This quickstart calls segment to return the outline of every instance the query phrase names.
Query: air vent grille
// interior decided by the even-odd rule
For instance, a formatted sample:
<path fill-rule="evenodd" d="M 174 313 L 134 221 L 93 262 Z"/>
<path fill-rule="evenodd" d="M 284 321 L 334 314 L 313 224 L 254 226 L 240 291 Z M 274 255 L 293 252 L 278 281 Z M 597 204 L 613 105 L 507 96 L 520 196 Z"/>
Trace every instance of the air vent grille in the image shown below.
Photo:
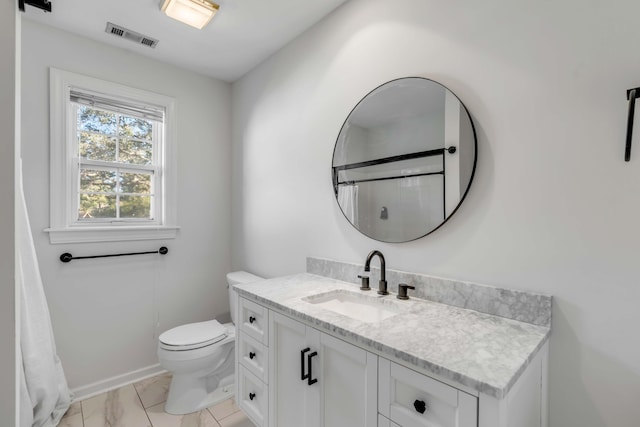
<path fill-rule="evenodd" d="M 125 32 L 121 29 L 116 27 L 111 27 L 111 34 L 113 34 L 121 37 L 123 36 Z"/>
<path fill-rule="evenodd" d="M 154 48 L 157 43 L 157 41 L 145 37 L 141 40 L 141 44 L 146 45 Z"/>
<path fill-rule="evenodd" d="M 105 31 L 110 34 L 117 36 L 148 47 L 155 48 L 159 41 L 150 37 L 143 35 L 139 33 L 120 26 L 114 24 L 108 21 Z"/>

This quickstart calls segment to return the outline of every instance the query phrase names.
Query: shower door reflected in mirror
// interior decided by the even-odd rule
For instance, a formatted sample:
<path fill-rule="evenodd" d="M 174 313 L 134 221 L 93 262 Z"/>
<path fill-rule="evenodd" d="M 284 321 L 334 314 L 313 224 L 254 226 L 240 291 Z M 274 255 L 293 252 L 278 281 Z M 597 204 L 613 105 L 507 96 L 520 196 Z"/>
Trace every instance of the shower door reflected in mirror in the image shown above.
<path fill-rule="evenodd" d="M 474 175 L 477 153 L 477 144 L 474 126 L 467 109 L 454 94 L 441 84 L 425 78 L 409 77 L 391 81 L 376 88 L 360 101 L 345 120 L 335 144 L 332 168 L 333 184 L 337 201 L 345 217 L 357 230 L 374 239 L 385 242 L 404 242 L 414 240 L 429 234 L 441 226 L 457 210 L 468 191 Z"/>

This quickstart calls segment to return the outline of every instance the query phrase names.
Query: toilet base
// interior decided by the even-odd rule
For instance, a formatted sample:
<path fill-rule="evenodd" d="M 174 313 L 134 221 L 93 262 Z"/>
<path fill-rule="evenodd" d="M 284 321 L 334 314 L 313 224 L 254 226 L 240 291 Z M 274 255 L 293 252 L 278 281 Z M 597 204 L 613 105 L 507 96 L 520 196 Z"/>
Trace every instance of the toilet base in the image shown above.
<path fill-rule="evenodd" d="M 235 390 L 234 375 L 231 375 L 221 380 L 217 388 L 206 394 L 206 388 L 193 388 L 191 384 L 181 384 L 180 378 L 173 377 L 168 397 L 165 403 L 165 412 L 174 415 L 182 415 L 199 411 L 217 404 L 234 396 Z"/>

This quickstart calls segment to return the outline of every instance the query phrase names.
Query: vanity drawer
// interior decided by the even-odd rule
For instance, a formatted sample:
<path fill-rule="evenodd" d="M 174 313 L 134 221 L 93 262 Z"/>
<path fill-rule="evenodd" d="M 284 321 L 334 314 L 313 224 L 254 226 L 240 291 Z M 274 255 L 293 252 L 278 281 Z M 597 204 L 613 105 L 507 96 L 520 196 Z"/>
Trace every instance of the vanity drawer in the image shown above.
<path fill-rule="evenodd" d="M 268 310 L 264 307 L 240 297 L 239 308 L 240 330 L 264 345 L 268 347 Z"/>
<path fill-rule="evenodd" d="M 257 427 L 267 427 L 268 423 L 268 417 L 266 416 L 268 408 L 268 388 L 261 380 L 252 374 L 243 366 L 239 365 L 240 372 L 238 377 L 239 381 L 236 400 L 239 407 L 251 420 Z"/>
<path fill-rule="evenodd" d="M 477 398 L 455 388 L 385 359 L 379 357 L 379 412 L 392 421 L 403 427 L 477 427 L 477 417 L 478 405 Z"/>
<path fill-rule="evenodd" d="M 241 364 L 252 373 L 259 378 L 265 383 L 268 383 L 268 348 L 246 334 L 242 333 L 239 338 L 238 355 L 238 359 Z"/>

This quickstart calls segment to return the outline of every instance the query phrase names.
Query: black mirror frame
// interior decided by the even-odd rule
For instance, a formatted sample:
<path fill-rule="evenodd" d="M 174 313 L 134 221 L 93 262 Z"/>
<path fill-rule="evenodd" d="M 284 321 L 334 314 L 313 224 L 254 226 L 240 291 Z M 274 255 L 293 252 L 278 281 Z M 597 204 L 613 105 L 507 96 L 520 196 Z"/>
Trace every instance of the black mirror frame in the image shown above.
<path fill-rule="evenodd" d="M 457 95 L 447 87 L 435 80 L 424 77 L 409 76 L 398 78 L 382 83 L 370 91 L 355 105 L 347 116 L 341 127 L 337 137 L 332 156 L 332 161 L 331 176 L 333 190 L 336 203 L 347 222 L 360 233 L 374 240 L 385 243 L 404 243 L 411 242 L 426 237 L 442 227 L 458 210 L 466 198 L 472 185 L 476 171 L 478 155 L 478 144 L 477 135 L 474 122 L 471 115 L 466 106 Z M 464 192 L 457 205 L 445 219 L 440 224 L 424 234 L 408 240 L 396 241 L 381 240 L 371 236 L 362 231 L 353 224 L 344 212 L 338 201 L 337 173 L 333 164 L 340 136 L 351 116 L 361 103 L 370 95 L 385 85 L 408 79 L 420 79 L 435 83 L 441 86 L 452 94 L 458 101 L 463 108 L 469 120 L 472 130 L 474 145 L 474 155 L 472 168 L 468 183 Z"/>

